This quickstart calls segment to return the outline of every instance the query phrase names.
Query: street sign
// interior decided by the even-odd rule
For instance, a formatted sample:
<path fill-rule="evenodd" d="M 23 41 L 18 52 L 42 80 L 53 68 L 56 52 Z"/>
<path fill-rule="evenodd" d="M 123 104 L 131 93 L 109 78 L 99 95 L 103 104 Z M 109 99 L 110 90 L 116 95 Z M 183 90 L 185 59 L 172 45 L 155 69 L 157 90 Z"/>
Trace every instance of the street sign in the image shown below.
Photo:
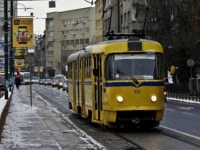
<path fill-rule="evenodd" d="M 38 67 L 34 67 L 34 72 L 38 72 Z"/>
<path fill-rule="evenodd" d="M 28 53 L 25 57 L 25 63 L 32 64 L 34 63 L 35 57 L 33 53 Z"/>
<path fill-rule="evenodd" d="M 43 67 L 40 67 L 40 72 L 43 72 Z"/>
<path fill-rule="evenodd" d="M 187 61 L 187 65 L 190 67 L 194 66 L 195 63 L 193 59 L 188 59 Z"/>

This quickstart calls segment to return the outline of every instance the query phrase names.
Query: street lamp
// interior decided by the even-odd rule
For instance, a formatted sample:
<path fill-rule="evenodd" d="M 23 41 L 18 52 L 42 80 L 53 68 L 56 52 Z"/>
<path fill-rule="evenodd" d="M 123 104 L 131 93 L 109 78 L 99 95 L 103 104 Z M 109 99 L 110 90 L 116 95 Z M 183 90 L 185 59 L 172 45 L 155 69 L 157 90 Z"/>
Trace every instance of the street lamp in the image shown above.
<path fill-rule="evenodd" d="M 11 1 L 10 4 L 10 14 L 11 18 L 10 25 L 11 23 L 10 28 L 10 75 L 9 79 L 10 83 L 9 81 L 10 90 L 11 92 L 11 86 L 13 85 L 14 81 L 14 54 L 15 50 L 14 52 L 15 49 L 14 49 L 12 41 L 13 41 L 13 35 L 12 22 L 12 18 L 15 17 L 15 13 L 16 11 L 15 9 L 24 9 L 25 11 L 29 9 L 33 9 L 31 8 L 29 8 L 25 7 L 25 5 L 21 3 L 17 3 L 13 8 L 13 1 Z M 5 64 L 5 72 L 8 72 L 8 64 Z M 4 7 L 4 10 L 7 11 L 7 1 Z M 25 8 L 15 8 L 19 5 L 20 5 L 24 7 Z M 5 37 L 5 44 L 9 42 L 7 42 L 8 38 L 9 37 Z M 5 56 L 5 60 L 7 61 L 8 57 L 9 56 Z M 7 93 L 6 91 L 5 93 L 6 97 L 5 95 L 6 98 L 8 94 Z M 7 80 L 8 76 L 9 75 L 4 75 L 7 77 L 5 77 Z M 33 16 L 33 13 L 30 12 L 30 15 Z M 7 20 L 6 18 L 8 17 L 6 15 L 5 20 Z M 13 11 L 14 8 L 15 11 Z M 5 48 L 6 50 L 6 47 Z"/>
<path fill-rule="evenodd" d="M 13 7 L 11 8 L 18 9 L 24 9 L 24 11 L 26 11 L 30 12 L 30 17 L 31 15 L 33 18 L 33 12 L 28 11 L 30 10 L 28 9 L 34 9 L 30 7 L 26 7 L 24 4 L 20 3 L 18 3 Z M 25 8 L 15 8 L 19 5 L 20 5 L 24 7 Z M 16 10 L 12 16 L 13 17 L 15 17 L 15 14 Z M 11 2 L 12 2 L 12 1 L 11 0 Z M 18 15 L 18 17 L 19 17 L 19 16 Z"/>

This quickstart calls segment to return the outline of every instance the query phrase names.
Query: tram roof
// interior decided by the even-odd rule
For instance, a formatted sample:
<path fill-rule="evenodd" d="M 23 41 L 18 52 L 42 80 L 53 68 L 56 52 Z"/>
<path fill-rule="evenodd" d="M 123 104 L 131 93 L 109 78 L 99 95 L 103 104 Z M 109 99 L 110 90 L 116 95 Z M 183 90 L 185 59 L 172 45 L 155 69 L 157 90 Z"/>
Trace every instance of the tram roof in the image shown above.
<path fill-rule="evenodd" d="M 98 52 L 101 53 L 103 52 L 103 49 L 99 49 L 99 51 L 97 52 L 98 51 L 94 50 L 94 47 L 98 47 L 101 46 L 99 47 L 105 46 L 109 44 L 120 43 L 124 42 L 128 42 L 129 39 L 120 39 L 116 40 L 113 40 L 105 41 L 92 45 L 87 46 L 83 49 L 85 50 L 81 50 L 72 54 L 68 57 L 68 62 L 70 62 L 78 59 L 79 56 L 80 58 L 88 55 L 91 53 L 98 53 Z M 158 42 L 151 40 L 143 39 L 139 39 L 140 42 L 151 42 L 159 44 Z"/>

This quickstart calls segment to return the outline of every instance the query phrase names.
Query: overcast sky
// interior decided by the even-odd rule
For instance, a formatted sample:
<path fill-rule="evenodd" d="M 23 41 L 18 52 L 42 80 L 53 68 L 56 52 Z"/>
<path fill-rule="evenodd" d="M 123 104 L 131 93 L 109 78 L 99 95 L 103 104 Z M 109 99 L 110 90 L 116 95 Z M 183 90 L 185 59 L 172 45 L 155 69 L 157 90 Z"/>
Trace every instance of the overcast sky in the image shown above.
<path fill-rule="evenodd" d="M 27 8 L 34 8 L 32 9 L 27 9 L 26 11 L 23 9 L 18 9 L 18 16 L 30 16 L 30 12 L 33 12 L 34 16 L 34 33 L 37 34 L 43 34 L 43 32 L 45 29 L 45 19 L 47 15 L 45 15 L 49 12 L 58 12 L 70 10 L 82 8 L 91 6 L 92 5 L 84 0 L 56 0 L 56 8 L 49 8 L 49 1 L 51 0 L 42 0 L 40 1 L 28 0 L 26 1 L 19 1 L 17 7 L 18 8 L 24 8 L 24 6 Z M 92 7 L 96 6 L 93 3 Z M 90 2 L 93 0 L 87 0 Z M 93 1 L 94 3 L 94 0 Z"/>

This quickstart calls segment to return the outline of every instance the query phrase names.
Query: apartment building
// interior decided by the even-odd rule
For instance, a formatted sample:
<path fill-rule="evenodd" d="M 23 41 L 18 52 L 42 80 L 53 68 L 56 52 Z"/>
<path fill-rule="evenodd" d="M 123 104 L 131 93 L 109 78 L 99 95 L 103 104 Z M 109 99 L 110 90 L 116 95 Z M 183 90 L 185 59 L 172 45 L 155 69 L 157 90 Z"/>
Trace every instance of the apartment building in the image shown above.
<path fill-rule="evenodd" d="M 96 28 L 96 42 L 99 43 L 97 42 L 102 42 L 103 40 L 103 20 L 102 22 L 103 18 L 103 9 L 104 11 L 103 6 L 103 0 L 96 0 L 95 3 L 95 12 Z"/>
<path fill-rule="evenodd" d="M 140 31 L 144 29 L 143 28 L 145 17 L 145 1 L 141 1 L 141 2 L 133 0 L 105 0 L 103 5 L 104 7 L 103 23 L 103 27 L 104 35 L 108 32 L 114 31 L 114 33 L 132 33 L 136 31 Z M 104 36 L 104 40 L 107 40 L 106 36 L 105 38 Z"/>
<path fill-rule="evenodd" d="M 88 8 L 83 8 L 79 9 L 60 12 L 55 12 L 47 13 L 46 24 L 45 38 L 45 42 L 46 72 L 48 77 L 52 77 L 56 74 L 60 74 L 60 73 L 64 74 L 67 63 L 67 59 L 69 55 L 77 51 L 82 50 L 85 46 L 90 45 L 96 43 L 95 11 L 95 7 L 86 7 Z"/>

